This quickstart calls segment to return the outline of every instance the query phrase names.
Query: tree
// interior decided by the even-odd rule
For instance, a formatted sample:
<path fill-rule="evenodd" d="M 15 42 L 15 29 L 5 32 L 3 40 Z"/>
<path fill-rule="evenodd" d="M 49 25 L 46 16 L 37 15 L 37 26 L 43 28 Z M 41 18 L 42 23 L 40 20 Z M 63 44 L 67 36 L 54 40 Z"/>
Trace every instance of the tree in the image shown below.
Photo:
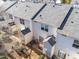
<path fill-rule="evenodd" d="M 70 4 L 72 0 L 62 0 L 62 3 L 66 4 Z"/>

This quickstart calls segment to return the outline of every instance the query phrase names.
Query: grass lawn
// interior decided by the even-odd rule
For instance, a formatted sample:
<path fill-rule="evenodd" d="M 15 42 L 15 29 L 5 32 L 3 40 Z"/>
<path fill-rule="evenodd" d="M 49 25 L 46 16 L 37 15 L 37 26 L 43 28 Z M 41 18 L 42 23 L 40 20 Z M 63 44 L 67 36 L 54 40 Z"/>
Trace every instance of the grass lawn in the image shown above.
<path fill-rule="evenodd" d="M 0 54 L 0 59 L 7 59 L 4 54 Z"/>
<path fill-rule="evenodd" d="M 0 59 L 8 59 L 4 56 L 0 56 Z"/>

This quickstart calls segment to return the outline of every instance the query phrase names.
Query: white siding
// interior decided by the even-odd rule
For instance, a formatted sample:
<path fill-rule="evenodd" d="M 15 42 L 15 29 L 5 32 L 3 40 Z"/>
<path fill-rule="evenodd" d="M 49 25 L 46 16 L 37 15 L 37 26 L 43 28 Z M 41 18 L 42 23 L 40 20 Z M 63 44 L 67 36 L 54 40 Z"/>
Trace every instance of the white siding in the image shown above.
<path fill-rule="evenodd" d="M 44 48 L 48 50 L 47 51 L 48 56 L 51 56 L 52 46 L 48 43 L 50 42 L 45 42 L 44 44 Z"/>
<path fill-rule="evenodd" d="M 38 40 L 39 36 L 40 36 L 44 38 L 46 38 L 48 35 L 52 35 L 56 36 L 56 33 L 57 29 L 52 27 L 53 26 L 49 26 L 48 24 L 48 32 L 41 30 L 41 23 L 34 22 L 33 26 L 34 32 L 35 39 L 36 37 Z"/>
<path fill-rule="evenodd" d="M 32 41 L 33 36 L 33 32 L 31 32 L 29 33 L 24 36 L 25 40 L 26 45 L 27 44 Z"/>
<path fill-rule="evenodd" d="M 73 55 L 78 53 L 79 51 L 79 49 L 77 49 L 73 47 L 72 46 L 74 39 L 69 37 L 66 37 L 62 35 L 58 34 L 56 40 L 56 51 L 55 52 L 57 56 L 58 54 L 58 50 L 62 50 L 67 54 L 66 57 L 67 55 L 66 59 L 74 59 L 72 58 L 77 56 L 73 56 Z"/>
<path fill-rule="evenodd" d="M 54 55 L 55 51 L 56 45 L 54 45 L 51 50 L 51 54 L 50 57 L 52 57 Z"/>
<path fill-rule="evenodd" d="M 48 41 L 44 43 L 44 48 L 47 49 L 47 53 L 50 58 L 54 55 L 55 47 L 55 45 L 53 46 L 50 45 Z"/>
<path fill-rule="evenodd" d="M 30 21 L 24 19 L 25 26 L 26 28 L 29 27 L 30 29 Z M 17 25 L 22 23 L 20 23 L 20 18 L 16 17 L 14 17 L 14 20 Z"/>

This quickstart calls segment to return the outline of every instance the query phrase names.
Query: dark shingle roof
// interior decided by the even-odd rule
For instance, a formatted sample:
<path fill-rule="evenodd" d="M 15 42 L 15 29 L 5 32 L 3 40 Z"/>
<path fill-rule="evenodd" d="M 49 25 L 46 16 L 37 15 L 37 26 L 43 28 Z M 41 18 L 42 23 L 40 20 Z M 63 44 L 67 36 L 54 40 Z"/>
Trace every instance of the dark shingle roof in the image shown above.
<path fill-rule="evenodd" d="M 49 42 L 52 47 L 56 42 L 53 38 L 52 38 L 51 38 L 47 41 Z"/>
<path fill-rule="evenodd" d="M 29 28 L 27 28 L 21 31 L 23 35 L 25 35 L 29 33 L 30 32 L 31 32 Z"/>

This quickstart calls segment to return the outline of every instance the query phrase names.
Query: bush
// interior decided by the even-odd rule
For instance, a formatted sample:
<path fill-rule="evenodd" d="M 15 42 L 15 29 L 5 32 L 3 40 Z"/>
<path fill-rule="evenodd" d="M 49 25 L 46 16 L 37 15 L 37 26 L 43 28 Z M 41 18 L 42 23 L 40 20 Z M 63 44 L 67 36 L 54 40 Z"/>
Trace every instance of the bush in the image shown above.
<path fill-rule="evenodd" d="M 72 0 L 62 0 L 62 3 L 66 4 L 70 4 Z"/>
<path fill-rule="evenodd" d="M 0 57 L 0 59 L 8 59 L 4 56 L 2 57 Z"/>
<path fill-rule="evenodd" d="M 44 59 L 44 55 L 40 55 L 38 59 Z"/>

